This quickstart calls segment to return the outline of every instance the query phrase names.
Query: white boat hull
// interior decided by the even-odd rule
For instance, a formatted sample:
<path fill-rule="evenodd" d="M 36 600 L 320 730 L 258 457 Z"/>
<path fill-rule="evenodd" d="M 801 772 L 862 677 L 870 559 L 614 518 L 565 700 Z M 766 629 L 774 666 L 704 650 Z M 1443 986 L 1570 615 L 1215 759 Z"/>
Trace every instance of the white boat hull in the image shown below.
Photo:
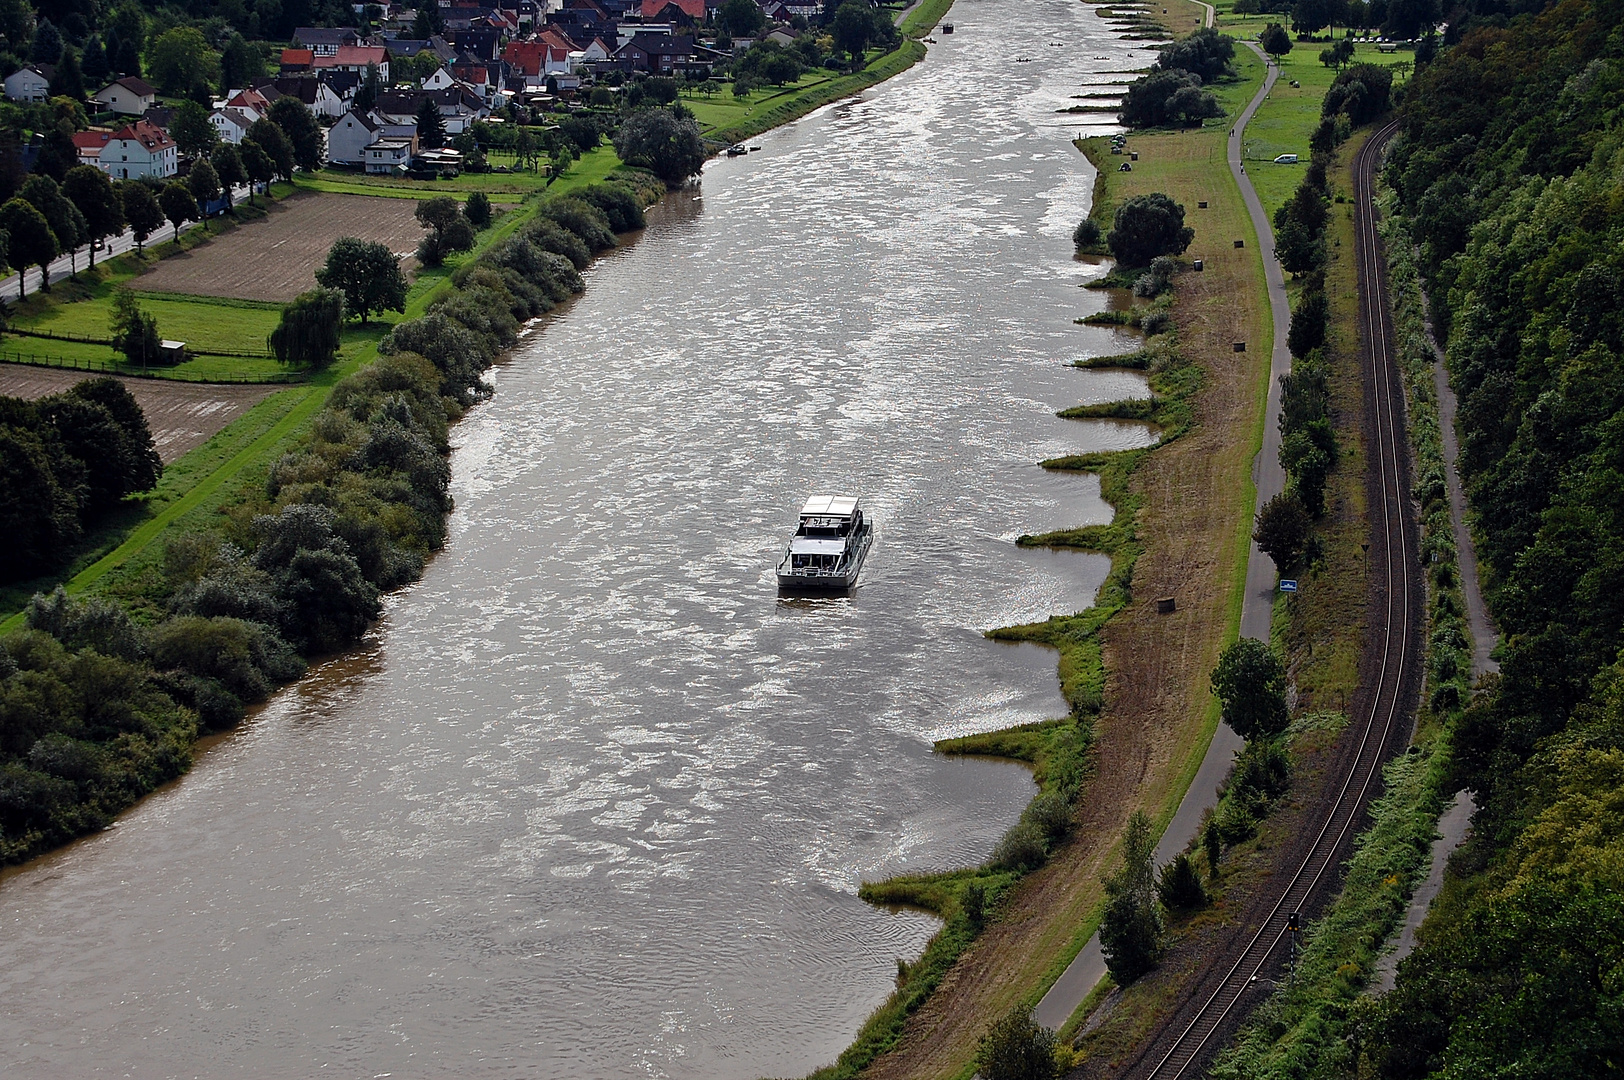
<path fill-rule="evenodd" d="M 830 570 L 796 569 L 791 566 L 791 559 L 787 554 L 778 569 L 777 576 L 780 592 L 804 595 L 833 594 L 848 591 L 855 587 L 864 561 L 872 545 L 873 528 L 866 523 L 852 544 L 849 554 L 838 566 Z"/>

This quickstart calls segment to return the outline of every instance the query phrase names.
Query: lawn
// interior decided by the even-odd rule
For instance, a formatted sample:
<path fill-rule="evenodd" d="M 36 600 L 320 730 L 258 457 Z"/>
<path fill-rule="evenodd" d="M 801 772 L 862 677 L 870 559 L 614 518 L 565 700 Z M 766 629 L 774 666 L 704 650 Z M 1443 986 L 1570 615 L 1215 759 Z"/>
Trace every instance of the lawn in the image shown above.
<path fill-rule="evenodd" d="M 691 91 L 683 95 L 684 103 L 694 114 L 705 134 L 720 129 L 738 127 L 759 113 L 775 107 L 802 92 L 829 82 L 836 77 L 823 69 L 815 69 L 794 82 L 781 87 L 766 87 L 755 90 L 742 99 L 734 96 L 729 85 L 709 95 Z"/>
<path fill-rule="evenodd" d="M 1338 72 L 1319 62 L 1319 53 L 1330 45 L 1329 39 L 1309 42 L 1295 41 L 1293 50 L 1280 58 L 1281 76 L 1248 127 L 1242 153 L 1260 198 L 1271 218 L 1297 187 L 1310 156 L 1309 139 L 1320 120 L 1321 102 Z M 1220 28 L 1236 37 L 1255 39 L 1269 19 L 1261 16 L 1242 17 L 1227 13 L 1234 0 L 1218 2 Z M 1379 52 L 1374 42 L 1357 42 L 1354 62 L 1387 65 L 1413 64 L 1413 51 Z M 1299 165 L 1275 165 L 1272 160 L 1281 154 L 1298 154 Z M 1396 73 L 1395 86 L 1406 77 L 1405 68 Z M 1240 46 L 1238 53 L 1251 51 Z M 1293 79 L 1301 85 L 1292 88 Z"/>
<path fill-rule="evenodd" d="M 464 195 L 480 190 L 488 194 L 526 196 L 545 192 L 566 191 L 604 180 L 621 164 L 612 147 L 606 144 L 582 155 L 561 178 L 549 184 L 544 172 L 463 174 L 451 180 L 419 181 L 387 176 L 374 176 L 324 168 L 313 177 L 300 176 L 299 186 L 313 190 L 397 198 L 424 199 L 436 194 Z M 513 164 L 513 158 L 498 152 L 488 156 L 493 164 Z"/>

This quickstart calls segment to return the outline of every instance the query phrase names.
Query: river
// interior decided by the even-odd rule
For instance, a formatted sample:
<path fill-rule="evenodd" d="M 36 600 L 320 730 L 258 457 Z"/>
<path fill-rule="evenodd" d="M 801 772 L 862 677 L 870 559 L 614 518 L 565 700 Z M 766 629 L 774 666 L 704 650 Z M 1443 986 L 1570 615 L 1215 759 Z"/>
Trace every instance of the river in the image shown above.
<path fill-rule="evenodd" d="M 1068 360 L 1132 348 L 1125 336 L 1072 324 L 1103 301 L 1076 286 L 1099 269 L 1071 259 L 1069 233 L 1088 205 L 1091 171 L 1068 142 L 1078 118 L 1055 114 L 1107 71 L 1144 63 L 1077 0 L 959 0 L 949 35 L 909 74 L 759 139 L 761 152 L 708 164 L 700 190 L 667 199 L 643 236 L 590 269 L 585 297 L 531 332 L 494 375 L 497 394 L 456 426 L 451 539 L 418 584 L 393 596 L 366 649 L 315 668 L 112 829 L 10 873 L 0 883 L 0 1072 L 7 1076 L 513 1076 L 742 1078 L 803 1073 L 835 1058 L 936 927 L 924 914 L 876 910 L 856 899 L 860 880 L 980 861 L 1034 792 L 1021 766 L 934 757 L 931 740 L 1061 714 L 1053 653 L 986 642 L 979 630 L 1086 607 L 1109 566 L 1103 556 L 1017 550 L 1016 534 L 1109 519 L 1093 478 L 1045 475 L 1033 462 L 1060 453 L 1141 445 L 1148 433 L 1134 424 L 1059 421 L 1056 408 L 1143 393 L 1137 374 L 1072 370 Z M 819 490 L 861 494 L 879 531 L 861 588 L 850 600 L 779 602 L 771 573 L 802 498 Z"/>

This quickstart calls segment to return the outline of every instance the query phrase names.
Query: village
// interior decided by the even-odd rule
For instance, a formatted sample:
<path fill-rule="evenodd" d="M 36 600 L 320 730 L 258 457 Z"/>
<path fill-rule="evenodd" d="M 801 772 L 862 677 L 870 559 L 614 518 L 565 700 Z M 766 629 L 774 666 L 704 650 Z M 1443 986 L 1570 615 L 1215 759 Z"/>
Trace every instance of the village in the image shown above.
<path fill-rule="evenodd" d="M 664 77 L 710 96 L 729 83 L 722 69 L 759 42 L 786 51 L 804 35 L 823 7 L 805 0 L 551 0 L 520 0 L 515 6 L 455 5 L 420 10 L 391 4 L 355 5 L 356 14 L 377 28 L 299 26 L 275 60 L 275 70 L 210 97 L 208 120 L 219 144 L 239 145 L 281 97 L 299 101 L 322 129 L 322 165 L 336 170 L 428 180 L 494 169 L 483 152 L 493 142 L 510 149 L 516 139 L 488 133 L 503 124 L 541 123 L 546 113 L 612 107 L 622 89 L 640 76 Z M 111 71 L 105 84 L 87 91 L 90 125 L 72 136 L 78 164 L 95 165 L 115 180 L 163 181 L 186 176 L 199 139 L 176 132 L 177 101 L 137 74 Z M 60 75 L 52 64 L 29 63 L 4 78 L 5 99 L 21 104 L 46 104 Z M 22 149 L 22 168 L 31 172 L 42 148 L 39 136 Z M 531 155 L 520 152 L 516 165 L 530 164 Z M 473 136 L 480 123 L 484 144 Z"/>

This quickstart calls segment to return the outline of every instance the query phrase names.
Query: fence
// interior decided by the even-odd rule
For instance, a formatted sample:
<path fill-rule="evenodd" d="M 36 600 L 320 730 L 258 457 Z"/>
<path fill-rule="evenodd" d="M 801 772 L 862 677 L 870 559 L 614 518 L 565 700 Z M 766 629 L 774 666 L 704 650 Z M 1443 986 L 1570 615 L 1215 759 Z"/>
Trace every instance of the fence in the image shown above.
<path fill-rule="evenodd" d="M 16 327 L 6 327 L 2 333 L 16 336 L 65 341 L 102 346 L 112 349 L 114 347 L 111 340 L 25 329 Z M 267 352 L 254 353 L 208 350 L 188 347 L 187 352 L 193 355 L 240 359 L 275 359 L 274 354 Z"/>
<path fill-rule="evenodd" d="M 119 376 L 204 384 L 285 384 L 306 382 L 309 373 L 300 371 L 261 376 L 224 376 L 210 377 L 180 373 L 167 369 L 147 369 L 133 368 L 119 362 L 60 357 L 0 349 L 0 363 L 11 363 L 29 366 L 105 373 Z"/>

